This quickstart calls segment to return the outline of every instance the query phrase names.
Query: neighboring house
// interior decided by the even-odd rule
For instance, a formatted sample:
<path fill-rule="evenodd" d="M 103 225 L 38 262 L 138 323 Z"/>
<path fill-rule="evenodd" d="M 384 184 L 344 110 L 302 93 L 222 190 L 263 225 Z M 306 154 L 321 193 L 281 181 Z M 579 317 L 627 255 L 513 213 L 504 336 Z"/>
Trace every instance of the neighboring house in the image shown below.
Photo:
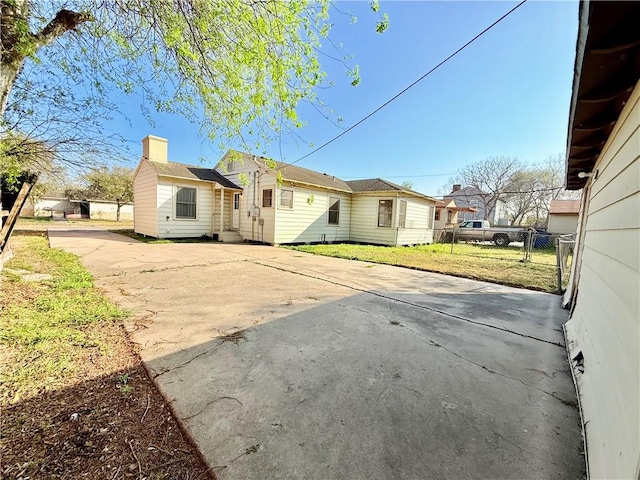
<path fill-rule="evenodd" d="M 585 433 L 587 461 L 591 478 L 640 479 L 640 111 L 640 2 L 585 2 L 580 3 L 579 26 L 569 126 L 566 185 L 569 190 L 583 189 L 572 272 L 565 298 L 571 313 L 565 328 L 579 395 Z"/>
<path fill-rule="evenodd" d="M 143 157 L 134 176 L 135 217 L 134 228 L 137 233 L 162 238 L 208 235 L 223 241 L 253 241 L 273 244 L 353 241 L 386 245 L 403 245 L 433 242 L 433 226 L 435 199 L 380 179 L 345 181 L 330 175 L 234 151 L 227 152 L 213 170 L 167 161 L 167 140 L 150 136 L 143 139 Z"/>
<path fill-rule="evenodd" d="M 552 200 L 550 204 L 547 231 L 553 234 L 573 234 L 577 232 L 578 217 L 580 206 L 580 200 Z"/>
<path fill-rule="evenodd" d="M 472 214 L 476 213 L 476 209 L 468 207 L 457 206 L 455 199 L 444 199 L 438 201 L 436 204 L 435 221 L 435 230 L 438 231 L 444 229 L 445 227 L 452 226 L 463 221 L 464 214 Z"/>
<path fill-rule="evenodd" d="M 458 223 L 466 220 L 485 219 L 489 220 L 491 225 L 505 223 L 503 219 L 507 217 L 504 205 L 500 200 L 487 205 L 486 212 L 485 207 L 484 199 L 487 195 L 477 188 L 468 186 L 463 188 L 460 184 L 454 184 L 451 192 L 443 198 L 443 202 L 455 201 L 457 206 L 466 209 L 459 211 L 458 218 Z"/>
<path fill-rule="evenodd" d="M 105 200 L 96 199 L 82 200 L 76 200 L 63 197 L 49 197 L 45 196 L 37 200 L 35 203 L 28 201 L 23 208 L 20 215 L 23 216 L 73 218 L 86 218 L 104 220 L 116 220 L 117 206 L 116 202 Z M 133 204 L 126 204 L 121 206 L 120 213 L 120 220 L 133 220 Z"/>

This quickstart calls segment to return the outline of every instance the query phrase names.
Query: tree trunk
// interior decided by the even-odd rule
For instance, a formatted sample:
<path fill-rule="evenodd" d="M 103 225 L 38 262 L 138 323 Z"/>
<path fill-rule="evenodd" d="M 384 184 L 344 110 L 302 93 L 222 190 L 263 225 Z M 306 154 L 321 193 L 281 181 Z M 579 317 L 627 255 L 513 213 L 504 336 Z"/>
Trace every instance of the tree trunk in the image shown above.
<path fill-rule="evenodd" d="M 118 223 L 119 221 L 120 223 L 120 213 L 121 207 L 120 203 L 117 203 L 116 219 Z"/>
<path fill-rule="evenodd" d="M 12 87 L 20 71 L 23 61 L 17 64 L 15 63 L 10 64 L 0 63 L 0 117 L 3 117 L 6 108 L 9 95 Z"/>

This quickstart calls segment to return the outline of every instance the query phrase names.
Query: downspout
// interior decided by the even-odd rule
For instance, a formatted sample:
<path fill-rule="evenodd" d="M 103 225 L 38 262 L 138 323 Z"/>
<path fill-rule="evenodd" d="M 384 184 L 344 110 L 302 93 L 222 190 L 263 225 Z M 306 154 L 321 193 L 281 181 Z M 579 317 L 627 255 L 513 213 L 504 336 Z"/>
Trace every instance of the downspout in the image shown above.
<path fill-rule="evenodd" d="M 212 209 L 211 226 L 211 230 L 210 235 L 213 239 L 214 230 L 215 226 L 215 202 L 216 198 L 215 193 L 215 183 L 211 184 L 212 203 L 213 207 Z"/>
<path fill-rule="evenodd" d="M 399 212 L 399 196 L 397 193 L 396 197 L 395 206 L 394 219 L 396 223 L 395 232 L 394 248 L 398 246 L 398 240 L 399 228 L 398 224 Z"/>
<path fill-rule="evenodd" d="M 252 199 L 251 220 L 252 229 L 251 239 L 253 243 L 255 240 L 255 224 L 256 218 L 255 220 L 256 202 L 256 188 L 257 170 L 254 170 L 253 175 L 253 192 Z M 254 160 L 255 162 L 255 155 Z"/>

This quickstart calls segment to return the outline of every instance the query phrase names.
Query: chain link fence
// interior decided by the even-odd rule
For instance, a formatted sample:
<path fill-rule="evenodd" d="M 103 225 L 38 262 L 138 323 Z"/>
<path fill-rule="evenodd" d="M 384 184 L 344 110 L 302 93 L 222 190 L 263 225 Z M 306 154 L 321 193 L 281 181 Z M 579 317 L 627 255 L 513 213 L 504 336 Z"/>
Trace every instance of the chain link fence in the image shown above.
<path fill-rule="evenodd" d="M 437 243 L 446 245 L 450 254 L 467 255 L 476 257 L 493 258 L 501 260 L 509 260 L 546 266 L 557 269 L 558 275 L 558 291 L 561 292 L 566 288 L 575 241 L 575 235 L 556 235 L 545 232 L 538 231 L 532 228 L 524 229 L 515 235 L 510 235 L 517 240 L 507 242 L 507 245 L 497 245 L 492 241 L 466 241 L 458 237 L 455 229 L 442 229 L 434 231 L 434 239 Z M 469 248 L 469 245 L 474 245 L 478 248 Z"/>

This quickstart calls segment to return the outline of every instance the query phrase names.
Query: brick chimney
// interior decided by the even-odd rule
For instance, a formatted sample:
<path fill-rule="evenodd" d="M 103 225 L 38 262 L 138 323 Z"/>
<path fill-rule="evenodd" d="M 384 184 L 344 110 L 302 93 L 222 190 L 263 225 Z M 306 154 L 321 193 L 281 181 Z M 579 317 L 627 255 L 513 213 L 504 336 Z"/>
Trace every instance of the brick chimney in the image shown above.
<path fill-rule="evenodd" d="M 452 193 L 455 192 L 459 191 L 461 188 L 461 184 L 453 184 L 452 189 Z"/>
<path fill-rule="evenodd" d="M 154 162 L 167 163 L 168 159 L 168 141 L 167 139 L 151 135 L 147 135 L 142 141 L 143 150 L 142 157 Z"/>

